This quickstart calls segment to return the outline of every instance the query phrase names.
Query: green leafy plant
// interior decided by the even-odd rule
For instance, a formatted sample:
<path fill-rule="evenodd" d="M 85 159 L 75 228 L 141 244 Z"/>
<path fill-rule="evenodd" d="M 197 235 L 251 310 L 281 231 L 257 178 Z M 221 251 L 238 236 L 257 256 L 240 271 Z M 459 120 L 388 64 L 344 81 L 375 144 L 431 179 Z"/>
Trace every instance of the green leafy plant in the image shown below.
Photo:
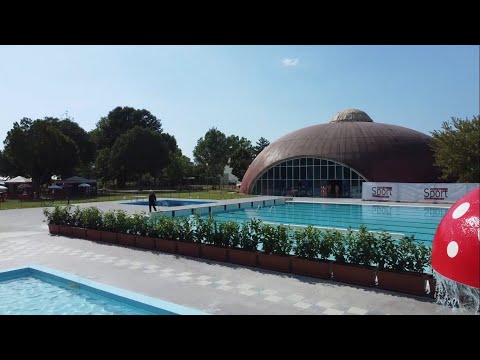
<path fill-rule="evenodd" d="M 263 251 L 267 254 L 271 254 L 275 252 L 276 244 L 276 233 L 275 229 L 272 225 L 266 224 L 262 224 L 261 228 Z"/>
<path fill-rule="evenodd" d="M 103 230 L 108 231 L 114 232 L 118 230 L 116 215 L 116 214 L 114 210 L 108 210 L 102 214 L 102 218 Z"/>
<path fill-rule="evenodd" d="M 187 217 L 182 219 L 178 221 L 179 229 L 179 237 L 181 241 L 190 242 L 194 242 L 195 240 L 195 229 L 194 231 L 195 220 L 191 219 Z"/>
<path fill-rule="evenodd" d="M 85 227 L 85 228 L 94 230 L 101 229 L 102 227 L 103 217 L 101 212 L 98 208 L 94 207 L 87 207 L 82 210 L 80 214 L 81 219 Z"/>
<path fill-rule="evenodd" d="M 365 226 L 361 225 L 359 231 L 352 235 L 350 231 L 345 238 L 347 247 L 347 253 L 346 258 L 349 263 L 360 265 L 369 266 L 374 264 L 376 260 L 375 246 L 376 248 L 376 239 L 373 233 L 369 232 Z"/>
<path fill-rule="evenodd" d="M 323 241 L 326 241 L 327 244 L 331 244 L 332 255 L 337 262 L 343 263 L 347 263 L 347 241 L 353 237 L 353 233 L 350 228 L 345 236 L 337 230 L 326 230 L 323 234 Z"/>
<path fill-rule="evenodd" d="M 147 224 L 147 222 L 145 218 L 146 214 L 145 212 L 141 212 L 139 213 L 137 212 L 130 216 L 128 221 L 129 223 L 129 228 L 128 233 L 142 236 L 146 236 L 148 231 Z"/>
<path fill-rule="evenodd" d="M 384 231 L 382 231 L 377 238 L 375 242 L 374 255 L 374 261 L 377 266 L 380 270 L 387 269 L 391 269 L 396 260 L 397 256 L 397 248 L 390 234 Z"/>
<path fill-rule="evenodd" d="M 201 218 L 198 214 L 194 216 L 195 226 L 195 239 L 197 243 L 213 244 L 215 235 L 215 221 L 213 217 L 209 216 L 206 218 Z"/>
<path fill-rule="evenodd" d="M 275 230 L 276 242 L 274 248 L 274 254 L 284 255 L 288 255 L 291 253 L 293 246 L 293 240 L 290 234 L 291 228 L 288 226 L 282 224 L 277 226 Z"/>
<path fill-rule="evenodd" d="M 415 258 L 416 246 L 415 242 L 414 235 L 409 236 L 405 236 L 400 239 L 396 245 L 396 256 L 392 265 L 393 270 L 402 271 L 415 271 Z"/>
<path fill-rule="evenodd" d="M 319 256 L 320 248 L 320 231 L 312 226 L 308 226 L 308 227 L 295 230 L 294 234 L 295 244 L 294 251 L 295 255 L 306 258 L 311 259 L 315 259 Z"/>
<path fill-rule="evenodd" d="M 44 215 L 48 224 L 60 225 L 64 225 L 66 220 L 64 207 L 55 206 L 52 211 L 47 208 L 44 209 L 43 212 Z"/>
<path fill-rule="evenodd" d="M 116 220 L 115 222 L 116 228 L 119 233 L 127 234 L 132 232 L 131 226 L 130 219 L 128 215 L 125 211 L 121 210 L 115 210 L 115 216 Z"/>
<path fill-rule="evenodd" d="M 80 228 L 84 228 L 85 226 L 83 218 L 84 218 L 83 211 L 84 213 L 84 209 L 83 209 L 78 206 L 74 207 L 73 213 L 72 211 L 70 214 L 70 226 L 78 227 Z"/>
<path fill-rule="evenodd" d="M 241 249 L 249 251 L 258 251 L 258 245 L 263 242 L 262 232 L 261 230 L 262 226 L 262 222 L 259 220 L 254 218 L 249 221 L 244 221 L 241 227 L 240 232 L 240 241 L 239 245 Z"/>
<path fill-rule="evenodd" d="M 232 221 L 224 222 L 219 224 L 215 245 L 219 246 L 232 247 L 237 247 L 240 241 L 240 228 L 237 223 Z"/>

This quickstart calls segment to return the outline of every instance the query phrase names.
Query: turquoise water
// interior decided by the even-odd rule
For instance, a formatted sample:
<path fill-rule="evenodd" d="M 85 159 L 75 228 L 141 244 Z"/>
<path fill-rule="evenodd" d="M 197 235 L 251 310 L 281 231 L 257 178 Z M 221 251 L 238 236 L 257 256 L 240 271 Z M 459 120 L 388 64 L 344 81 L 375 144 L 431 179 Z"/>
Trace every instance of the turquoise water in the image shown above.
<path fill-rule="evenodd" d="M 41 280 L 31 276 L 28 276 L 9 280 L 0 281 L 0 314 L 5 315 L 115 315 L 143 315 L 154 314 L 147 311 L 82 289 L 58 286 Z"/>
<path fill-rule="evenodd" d="M 286 205 L 279 205 L 263 207 L 256 209 L 245 209 L 213 214 L 215 218 L 221 221 L 227 221 L 231 220 L 241 222 L 253 218 L 257 218 L 267 223 L 298 225 L 309 225 L 332 228 L 345 229 L 349 228 L 358 229 L 362 223 L 370 231 L 385 231 L 405 235 L 415 235 L 415 240 L 420 240 L 430 247 L 437 227 L 444 215 L 449 210 L 445 208 L 394 206 L 337 204 L 305 203 L 291 203 Z"/>

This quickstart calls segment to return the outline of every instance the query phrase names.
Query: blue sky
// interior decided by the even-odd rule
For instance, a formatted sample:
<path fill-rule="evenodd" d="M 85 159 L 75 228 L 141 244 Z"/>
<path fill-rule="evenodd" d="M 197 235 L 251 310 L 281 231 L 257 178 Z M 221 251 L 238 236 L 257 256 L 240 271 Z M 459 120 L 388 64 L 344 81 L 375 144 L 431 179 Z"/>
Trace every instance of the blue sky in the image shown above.
<path fill-rule="evenodd" d="M 479 46 L 164 46 L 99 46 L 0 46 L 0 150 L 8 130 L 24 116 L 34 119 L 51 116 L 61 117 L 66 112 L 87 131 L 93 129 L 97 121 L 116 106 L 128 106 L 146 109 L 162 120 L 164 130 L 175 136 L 184 154 L 190 157 L 197 141 L 213 125 L 227 135 L 245 136 L 254 143 L 262 136 L 271 141 L 299 128 L 329 121 L 334 114 L 347 108 L 357 108 L 368 113 L 374 121 L 404 126 L 429 134 L 452 116 L 464 118 L 479 114 Z"/>

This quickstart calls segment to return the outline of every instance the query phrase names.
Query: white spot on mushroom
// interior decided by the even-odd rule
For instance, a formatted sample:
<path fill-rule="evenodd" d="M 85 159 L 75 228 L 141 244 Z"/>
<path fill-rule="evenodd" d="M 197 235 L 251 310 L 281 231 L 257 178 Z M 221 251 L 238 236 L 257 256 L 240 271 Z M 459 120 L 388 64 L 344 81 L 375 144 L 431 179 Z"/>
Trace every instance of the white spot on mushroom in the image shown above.
<path fill-rule="evenodd" d="M 448 244 L 447 249 L 447 253 L 450 258 L 454 258 L 457 254 L 459 249 L 457 242 L 453 241 L 452 241 Z"/>
<path fill-rule="evenodd" d="M 453 219 L 457 219 L 464 215 L 468 210 L 470 206 L 470 204 L 469 202 L 465 202 L 458 206 L 454 211 L 452 215 Z"/>

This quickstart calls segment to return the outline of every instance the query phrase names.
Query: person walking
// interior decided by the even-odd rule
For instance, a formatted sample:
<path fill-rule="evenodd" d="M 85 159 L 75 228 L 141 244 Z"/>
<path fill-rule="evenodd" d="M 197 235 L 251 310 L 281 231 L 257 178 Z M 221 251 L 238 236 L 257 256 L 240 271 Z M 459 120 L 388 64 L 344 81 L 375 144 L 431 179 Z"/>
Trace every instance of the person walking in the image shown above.
<path fill-rule="evenodd" d="M 154 190 L 150 190 L 149 201 L 149 212 L 151 212 L 153 206 L 154 211 L 158 211 L 156 209 L 156 200 L 157 200 L 155 195 L 153 191 Z"/>

